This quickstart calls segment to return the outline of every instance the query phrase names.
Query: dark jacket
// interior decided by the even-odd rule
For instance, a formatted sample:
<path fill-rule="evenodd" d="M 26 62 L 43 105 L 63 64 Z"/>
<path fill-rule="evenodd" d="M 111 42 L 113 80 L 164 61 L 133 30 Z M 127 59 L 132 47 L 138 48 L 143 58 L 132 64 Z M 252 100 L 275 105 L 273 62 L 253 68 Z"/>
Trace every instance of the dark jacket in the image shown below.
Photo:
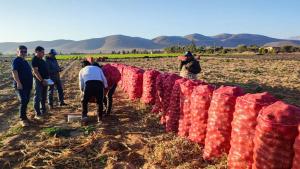
<path fill-rule="evenodd" d="M 46 57 L 46 62 L 47 64 L 50 77 L 51 78 L 57 78 L 58 75 L 60 71 L 60 68 L 58 63 L 55 57 L 48 57 L 50 56 Z"/>
<path fill-rule="evenodd" d="M 184 69 L 185 69 L 190 73 L 197 74 L 201 72 L 201 67 L 199 61 L 195 60 L 197 59 L 191 58 L 185 61 L 181 61 L 179 66 L 179 70 L 182 71 Z"/>

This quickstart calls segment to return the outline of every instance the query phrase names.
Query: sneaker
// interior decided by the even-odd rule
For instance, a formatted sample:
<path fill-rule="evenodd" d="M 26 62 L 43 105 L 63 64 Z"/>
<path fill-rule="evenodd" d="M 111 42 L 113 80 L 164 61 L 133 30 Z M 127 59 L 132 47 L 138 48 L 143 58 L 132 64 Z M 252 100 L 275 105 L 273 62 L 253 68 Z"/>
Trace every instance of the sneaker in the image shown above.
<path fill-rule="evenodd" d="M 28 120 L 21 120 L 20 123 L 22 127 L 28 127 L 29 125 L 29 124 Z"/>
<path fill-rule="evenodd" d="M 37 120 L 41 120 L 42 118 L 42 116 L 40 115 L 36 115 L 34 118 Z"/>
<path fill-rule="evenodd" d="M 62 106 L 66 106 L 68 105 L 64 102 L 62 102 L 58 105 Z"/>

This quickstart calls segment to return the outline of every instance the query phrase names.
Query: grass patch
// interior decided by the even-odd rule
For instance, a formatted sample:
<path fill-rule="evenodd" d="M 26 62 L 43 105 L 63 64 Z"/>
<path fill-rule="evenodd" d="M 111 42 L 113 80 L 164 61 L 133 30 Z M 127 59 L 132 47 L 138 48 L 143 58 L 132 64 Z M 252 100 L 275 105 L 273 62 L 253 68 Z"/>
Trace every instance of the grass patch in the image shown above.
<path fill-rule="evenodd" d="M 90 125 L 88 126 L 84 126 L 80 128 L 80 131 L 84 132 L 85 135 L 88 135 L 95 131 L 96 129 L 94 126 Z"/>
<path fill-rule="evenodd" d="M 108 159 L 109 158 L 105 155 L 101 156 L 99 158 L 99 163 L 100 167 L 105 167 Z"/>
<path fill-rule="evenodd" d="M 66 137 L 70 137 L 71 130 L 72 131 L 74 130 L 72 129 L 65 129 L 58 127 L 50 127 L 48 128 L 44 128 L 42 131 L 48 135 L 51 136 L 59 137 L 60 136 Z"/>

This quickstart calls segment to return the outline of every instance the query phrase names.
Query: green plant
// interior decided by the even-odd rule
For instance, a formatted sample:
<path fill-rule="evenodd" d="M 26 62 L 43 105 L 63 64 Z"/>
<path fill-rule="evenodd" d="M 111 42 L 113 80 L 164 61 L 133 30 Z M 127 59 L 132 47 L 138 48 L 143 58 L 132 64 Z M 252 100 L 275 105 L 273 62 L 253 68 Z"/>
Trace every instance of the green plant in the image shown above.
<path fill-rule="evenodd" d="M 84 126 L 80 128 L 80 131 L 84 132 L 85 135 L 87 135 L 95 131 L 96 129 L 94 126 L 90 125 L 88 126 Z"/>
<path fill-rule="evenodd" d="M 48 135 L 51 136 L 60 136 L 69 137 L 70 135 L 70 131 L 71 133 L 72 129 L 65 129 L 57 127 L 50 127 L 48 128 L 44 128 L 42 131 Z"/>

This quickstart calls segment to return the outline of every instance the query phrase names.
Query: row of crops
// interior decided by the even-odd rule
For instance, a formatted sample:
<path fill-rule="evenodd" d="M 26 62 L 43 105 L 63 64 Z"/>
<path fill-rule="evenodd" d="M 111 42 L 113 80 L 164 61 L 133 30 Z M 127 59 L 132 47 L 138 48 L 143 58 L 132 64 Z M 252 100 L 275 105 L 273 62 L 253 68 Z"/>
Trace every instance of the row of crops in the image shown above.
<path fill-rule="evenodd" d="M 179 137 L 183 137 L 204 146 L 204 159 L 209 160 L 217 159 L 226 154 L 228 155 L 228 166 L 233 169 L 264 168 L 296 169 L 300 168 L 300 138 L 298 128 L 300 117 L 300 108 L 284 103 L 267 92 L 250 94 L 244 92 L 242 88 L 234 86 L 223 86 L 216 88 L 215 86 L 199 80 L 191 80 L 180 77 L 175 74 L 161 72 L 154 70 L 144 70 L 137 67 L 120 64 L 113 64 L 103 69 L 107 77 L 118 74 L 120 75 L 120 79 L 114 79 L 131 100 L 139 100 L 143 103 L 152 106 L 152 113 L 158 113 L 161 117 L 161 124 L 165 126 L 166 132 L 175 132 Z"/>

